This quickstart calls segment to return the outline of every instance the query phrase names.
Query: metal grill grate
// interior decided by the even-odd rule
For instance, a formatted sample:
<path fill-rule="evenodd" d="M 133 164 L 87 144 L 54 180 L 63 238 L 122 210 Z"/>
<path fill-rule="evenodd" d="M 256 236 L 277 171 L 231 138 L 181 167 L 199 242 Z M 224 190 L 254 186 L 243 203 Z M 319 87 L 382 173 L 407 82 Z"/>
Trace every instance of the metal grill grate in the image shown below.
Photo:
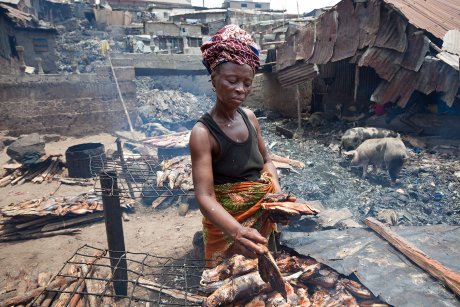
<path fill-rule="evenodd" d="M 141 198 L 173 197 L 173 196 L 192 195 L 193 191 L 174 188 L 174 190 L 166 185 L 161 187 L 157 186 L 157 172 L 161 169 L 160 164 L 157 159 L 147 156 L 124 157 L 118 153 L 109 158 L 104 155 L 90 156 L 90 163 L 91 173 L 98 179 L 102 177 L 118 181 L 116 189 L 113 184 L 111 191 L 104 191 L 108 196 L 119 195 L 122 197 Z M 101 195 L 103 192 L 97 179 L 94 188 L 95 193 Z"/>
<path fill-rule="evenodd" d="M 202 270 L 205 264 L 205 260 L 183 259 L 156 256 L 146 253 L 139 253 L 127 252 L 117 259 L 109 257 L 114 254 L 105 249 L 84 245 L 77 250 L 48 284 L 49 286 L 38 296 L 32 301 L 32 306 L 40 306 L 42 301 L 47 297 L 54 296 L 54 300 L 61 300 L 61 304 L 67 306 L 81 298 L 87 301 L 94 300 L 96 306 L 103 306 L 111 300 L 121 306 L 141 306 L 149 304 L 156 306 L 200 306 L 203 297 L 197 294 Z M 110 262 L 121 263 L 123 257 L 127 261 L 127 280 L 113 278 L 118 275 L 112 272 Z M 74 279 L 70 286 L 52 289 L 50 285 L 59 279 Z M 117 286 L 125 287 L 126 291 L 117 291 Z M 113 270 L 120 270 L 117 264 Z M 71 274 L 72 270 L 77 273 Z M 122 294 L 116 292 L 125 292 Z"/>

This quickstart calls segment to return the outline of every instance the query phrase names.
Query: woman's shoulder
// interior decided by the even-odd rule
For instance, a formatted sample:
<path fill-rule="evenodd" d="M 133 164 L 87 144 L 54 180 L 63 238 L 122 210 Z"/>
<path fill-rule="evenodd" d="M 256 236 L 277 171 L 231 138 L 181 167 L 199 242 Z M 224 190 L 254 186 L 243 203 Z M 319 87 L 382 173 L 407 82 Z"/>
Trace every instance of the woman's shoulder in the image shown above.
<path fill-rule="evenodd" d="M 241 110 L 251 119 L 256 119 L 256 117 L 253 111 L 248 108 L 244 107 L 240 107 Z"/>

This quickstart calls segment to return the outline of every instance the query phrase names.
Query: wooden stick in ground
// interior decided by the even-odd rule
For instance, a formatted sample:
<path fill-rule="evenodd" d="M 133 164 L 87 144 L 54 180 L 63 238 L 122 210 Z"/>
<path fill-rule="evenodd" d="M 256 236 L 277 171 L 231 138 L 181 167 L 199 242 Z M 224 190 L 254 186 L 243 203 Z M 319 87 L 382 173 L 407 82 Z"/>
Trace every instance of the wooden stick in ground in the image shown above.
<path fill-rule="evenodd" d="M 377 220 L 373 218 L 365 218 L 364 223 L 384 238 L 398 250 L 431 275 L 442 282 L 454 292 L 455 294 L 460 296 L 460 274 L 446 267 L 439 262 L 433 259 L 424 253 L 405 239 L 398 235 L 387 226 L 381 223 Z"/>
<path fill-rule="evenodd" d="M 183 299 L 187 298 L 187 301 L 194 303 L 201 303 L 205 297 L 203 296 L 197 295 L 180 290 L 174 289 L 166 289 L 160 284 L 158 284 L 150 280 L 140 277 L 138 280 L 138 285 L 152 290 L 161 292 L 170 296 L 177 299 Z"/>
<path fill-rule="evenodd" d="M 58 235 L 71 235 L 76 234 L 81 232 L 81 229 L 76 228 L 78 229 L 67 229 L 42 233 L 40 233 L 42 232 L 25 235 L 12 235 L 0 238 L 0 242 L 6 242 L 20 240 L 33 239 L 47 237 Z"/>
<path fill-rule="evenodd" d="M 1 301 L 0 302 L 0 306 L 10 306 L 15 305 L 26 304 L 37 296 L 43 291 L 44 291 L 45 287 L 39 287 L 35 289 L 18 296 Z M 58 277 L 46 287 L 47 289 L 55 289 L 71 283 L 71 282 L 75 280 L 74 278 L 65 277 Z"/>

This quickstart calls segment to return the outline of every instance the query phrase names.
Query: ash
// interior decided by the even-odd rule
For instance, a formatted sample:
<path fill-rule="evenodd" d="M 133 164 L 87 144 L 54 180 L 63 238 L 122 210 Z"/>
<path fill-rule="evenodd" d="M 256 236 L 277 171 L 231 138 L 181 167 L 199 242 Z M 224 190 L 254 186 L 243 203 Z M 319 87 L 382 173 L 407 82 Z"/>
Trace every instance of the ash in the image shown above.
<path fill-rule="evenodd" d="M 368 216 L 376 216 L 378 212 L 384 209 L 392 209 L 398 214 L 398 225 L 418 225 L 443 224 L 459 225 L 460 221 L 460 180 L 458 176 L 460 169 L 460 162 L 457 157 L 425 151 L 406 145 L 409 153 L 409 158 L 402 170 L 395 186 L 390 186 L 390 180 L 387 172 L 379 169 L 377 173 L 370 173 L 366 179 L 361 179 L 361 168 L 350 168 L 348 159 L 339 154 L 339 144 L 342 134 L 350 127 L 337 123 L 318 128 L 306 127 L 302 137 L 298 139 L 287 139 L 274 133 L 276 125 L 290 126 L 295 129 L 296 125 L 293 120 L 275 121 L 261 120 L 260 122 L 265 141 L 270 151 L 304 162 L 306 167 L 297 173 L 281 174 L 280 179 L 284 191 L 307 200 L 320 200 L 326 208 L 348 208 L 358 221 Z"/>

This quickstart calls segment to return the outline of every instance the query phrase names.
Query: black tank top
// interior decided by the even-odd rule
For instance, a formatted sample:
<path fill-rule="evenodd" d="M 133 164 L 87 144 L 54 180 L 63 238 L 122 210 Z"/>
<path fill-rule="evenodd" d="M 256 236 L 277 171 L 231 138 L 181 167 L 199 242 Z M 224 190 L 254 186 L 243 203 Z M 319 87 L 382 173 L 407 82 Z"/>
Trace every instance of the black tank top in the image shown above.
<path fill-rule="evenodd" d="M 258 147 L 257 132 L 244 111 L 240 108 L 236 109 L 242 117 L 249 131 L 248 139 L 244 142 L 240 143 L 234 141 L 224 133 L 213 119 L 209 113 L 205 113 L 198 121 L 204 124 L 220 145 L 220 152 L 218 156 L 213 158 L 212 164 L 213 170 L 214 184 L 232 183 L 246 181 L 255 181 L 259 179 L 264 163 L 263 158 Z"/>

